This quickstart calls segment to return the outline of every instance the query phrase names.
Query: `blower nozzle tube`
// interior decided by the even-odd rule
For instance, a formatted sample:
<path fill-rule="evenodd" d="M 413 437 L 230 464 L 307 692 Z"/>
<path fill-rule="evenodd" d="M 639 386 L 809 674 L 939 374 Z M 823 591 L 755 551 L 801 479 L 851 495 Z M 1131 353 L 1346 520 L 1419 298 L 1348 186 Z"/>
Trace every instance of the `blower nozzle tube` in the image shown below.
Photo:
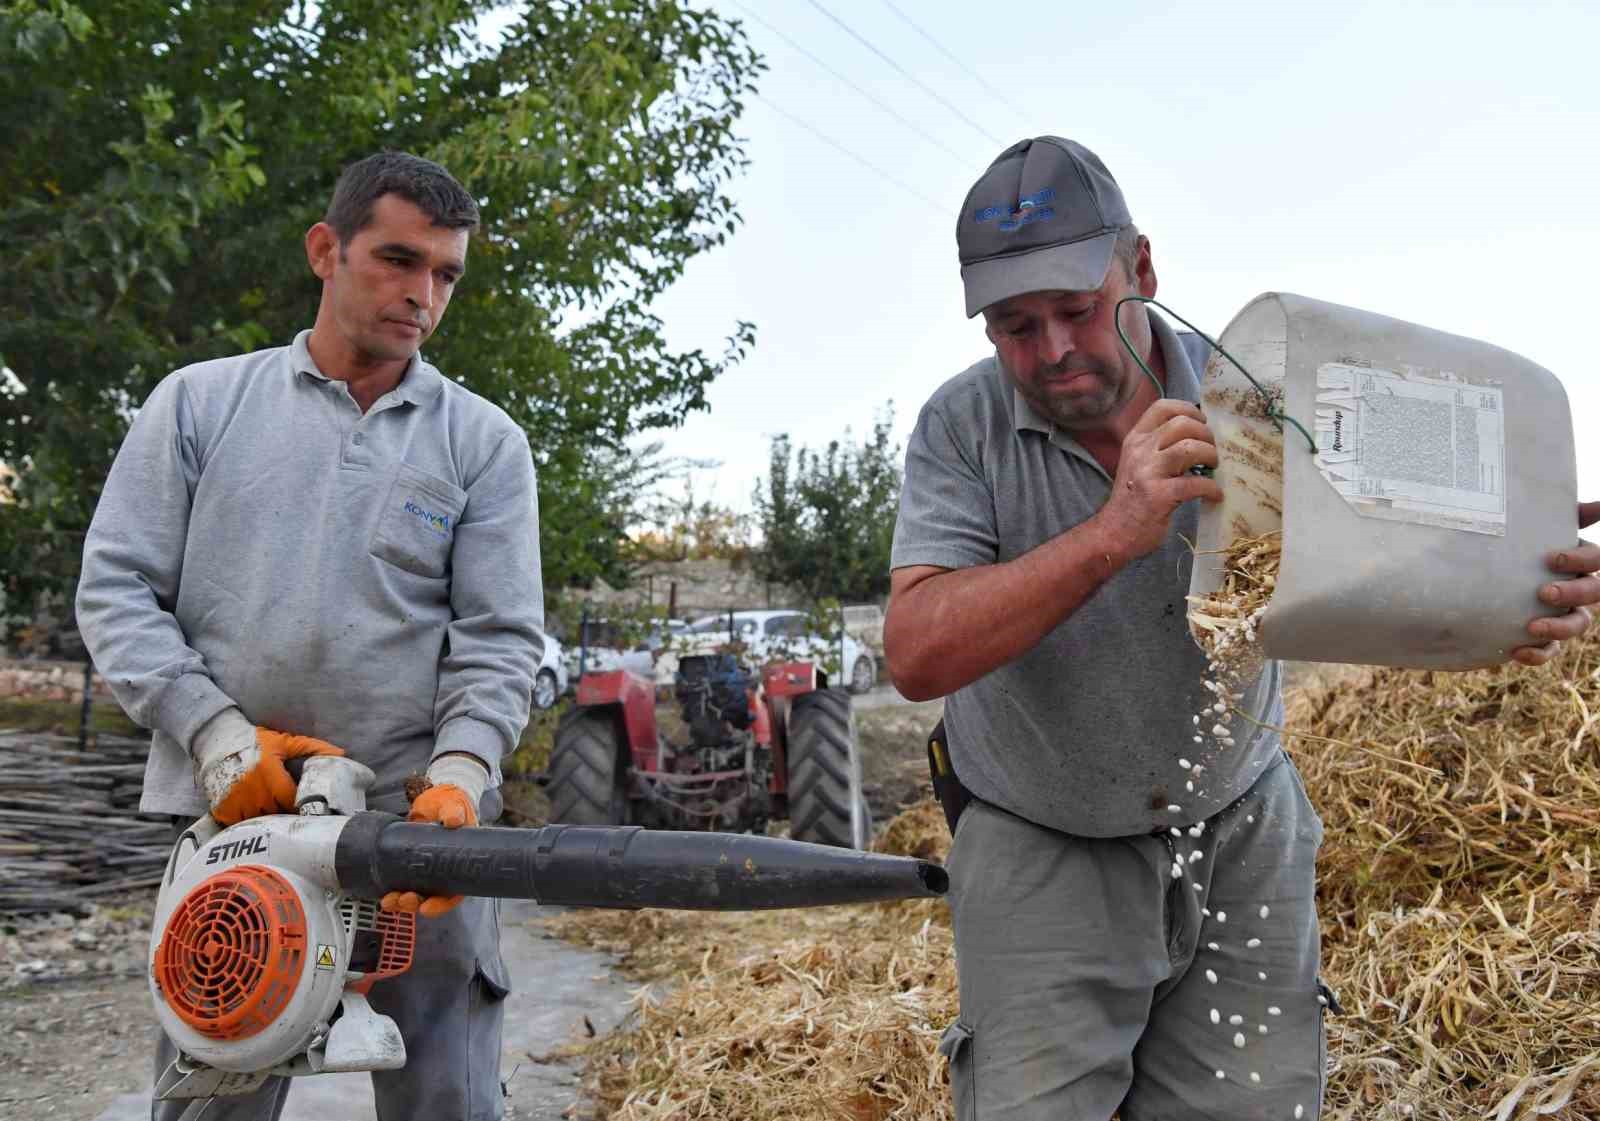
<path fill-rule="evenodd" d="M 532 899 L 549 904 L 628 909 L 646 907 L 725 911 L 787 908 L 942 896 L 949 886 L 945 868 L 927 861 L 754 835 L 647 830 L 639 827 L 546 826 L 535 830 L 483 827 L 448 830 L 432 824 L 410 823 L 388 814 L 368 812 L 353 815 L 337 842 L 336 873 L 344 890 L 371 898 L 396 889 L 431 895 L 465 895 Z"/>

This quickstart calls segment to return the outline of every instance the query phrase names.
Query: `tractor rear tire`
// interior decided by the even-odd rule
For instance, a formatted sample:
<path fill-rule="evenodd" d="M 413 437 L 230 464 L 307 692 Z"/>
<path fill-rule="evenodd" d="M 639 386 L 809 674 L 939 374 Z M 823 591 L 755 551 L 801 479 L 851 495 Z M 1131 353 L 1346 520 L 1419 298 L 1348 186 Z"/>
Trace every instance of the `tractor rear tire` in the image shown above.
<path fill-rule="evenodd" d="M 787 742 L 787 788 L 791 838 L 798 840 L 861 849 L 869 847 L 872 837 L 871 813 L 862 791 L 861 762 L 849 692 L 842 688 L 827 688 L 794 696 L 790 709 Z"/>
<path fill-rule="evenodd" d="M 546 789 L 550 804 L 550 823 L 561 824 L 612 826 L 630 824 L 631 813 L 626 790 L 626 747 L 616 715 L 605 709 L 577 709 L 565 715 L 558 726 L 548 771 L 549 779 Z"/>

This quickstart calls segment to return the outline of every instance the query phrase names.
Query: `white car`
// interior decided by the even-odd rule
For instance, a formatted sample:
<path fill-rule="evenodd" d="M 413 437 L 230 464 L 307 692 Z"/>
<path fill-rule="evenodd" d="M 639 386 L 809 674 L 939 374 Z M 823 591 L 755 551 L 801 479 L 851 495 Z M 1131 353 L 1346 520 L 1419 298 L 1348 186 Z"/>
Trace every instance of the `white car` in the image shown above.
<path fill-rule="evenodd" d="M 564 662 L 561 644 L 552 634 L 544 633 L 544 648 L 540 666 L 537 671 L 532 694 L 532 704 L 535 709 L 549 709 L 555 704 L 557 699 L 567 691 L 569 677 L 568 670 Z"/>
<path fill-rule="evenodd" d="M 565 676 L 569 678 L 576 678 L 585 673 L 599 673 L 625 669 L 648 678 L 654 673 L 652 652 L 647 643 L 628 647 L 623 644 L 624 630 L 604 619 L 595 618 L 584 621 L 584 639 L 581 646 L 576 644 L 567 646 L 562 656 Z"/>
<path fill-rule="evenodd" d="M 818 633 L 812 629 L 812 619 L 806 612 L 790 609 L 723 612 L 693 621 L 673 644 L 680 653 L 711 649 L 733 640 L 745 645 L 753 661 L 764 662 L 787 658 L 817 661 L 822 664 L 839 665 L 841 640 Z M 877 683 L 877 664 L 871 650 L 847 633 L 842 638 L 844 667 L 843 681 L 852 693 L 866 693 Z"/>

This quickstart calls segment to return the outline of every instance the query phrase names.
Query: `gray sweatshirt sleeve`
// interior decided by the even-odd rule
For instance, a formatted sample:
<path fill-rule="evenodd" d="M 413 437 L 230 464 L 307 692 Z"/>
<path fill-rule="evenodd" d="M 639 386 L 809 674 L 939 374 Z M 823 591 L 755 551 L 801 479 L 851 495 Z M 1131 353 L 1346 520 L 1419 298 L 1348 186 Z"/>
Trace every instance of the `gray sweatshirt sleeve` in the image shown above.
<path fill-rule="evenodd" d="M 77 622 L 94 663 L 124 709 L 141 725 L 164 732 L 188 750 L 196 730 L 233 702 L 214 684 L 199 654 L 189 645 L 174 613 L 183 564 L 192 498 L 201 468 L 194 418 L 182 377 L 172 374 L 156 388 L 140 410 L 113 463 L 88 532 L 76 600 Z"/>
<path fill-rule="evenodd" d="M 461 750 L 477 756 L 489 765 L 495 784 L 500 780 L 499 760 L 513 749 L 528 719 L 532 685 L 543 651 L 543 607 L 535 473 L 526 437 L 519 429 L 503 437 L 477 479 L 467 488 L 468 499 L 455 531 L 452 554 L 451 601 L 454 618 L 448 628 L 448 648 L 441 662 L 435 709 L 435 756 Z"/>

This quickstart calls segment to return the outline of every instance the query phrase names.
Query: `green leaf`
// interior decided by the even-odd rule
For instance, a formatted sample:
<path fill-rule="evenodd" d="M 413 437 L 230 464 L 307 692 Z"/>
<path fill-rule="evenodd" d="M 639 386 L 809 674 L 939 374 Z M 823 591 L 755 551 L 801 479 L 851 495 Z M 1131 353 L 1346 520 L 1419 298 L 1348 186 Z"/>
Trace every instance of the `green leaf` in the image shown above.
<path fill-rule="evenodd" d="M 137 0 L 86 7 L 0 0 L 0 226 L 7 239 L 6 285 L 0 286 L 0 351 L 30 390 L 30 412 L 0 397 L 0 462 L 23 466 L 18 503 L 0 504 L 0 568 L 25 597 L 72 587 L 75 552 L 36 544 L 45 515 L 64 533 L 82 533 L 131 412 L 165 373 L 194 361 L 286 342 L 315 316 L 320 287 L 305 265 L 302 235 L 324 212 L 340 167 L 384 146 L 409 150 L 444 163 L 483 201 L 483 226 L 471 241 L 469 272 L 427 354 L 445 373 L 501 405 L 528 433 L 539 463 L 546 583 L 626 580 L 633 558 L 627 530 L 640 483 L 617 466 L 629 440 L 706 408 L 707 386 L 751 350 L 754 328 L 735 323 L 723 354 L 673 349 L 650 303 L 738 224 L 730 186 L 746 160 L 734 123 L 764 64 L 729 19 L 678 0 L 534 1 L 516 8 L 500 42 L 484 45 L 475 32 L 494 0 L 417 0 L 399 21 L 369 0 L 328 0 L 317 5 L 187 4 Z"/>

